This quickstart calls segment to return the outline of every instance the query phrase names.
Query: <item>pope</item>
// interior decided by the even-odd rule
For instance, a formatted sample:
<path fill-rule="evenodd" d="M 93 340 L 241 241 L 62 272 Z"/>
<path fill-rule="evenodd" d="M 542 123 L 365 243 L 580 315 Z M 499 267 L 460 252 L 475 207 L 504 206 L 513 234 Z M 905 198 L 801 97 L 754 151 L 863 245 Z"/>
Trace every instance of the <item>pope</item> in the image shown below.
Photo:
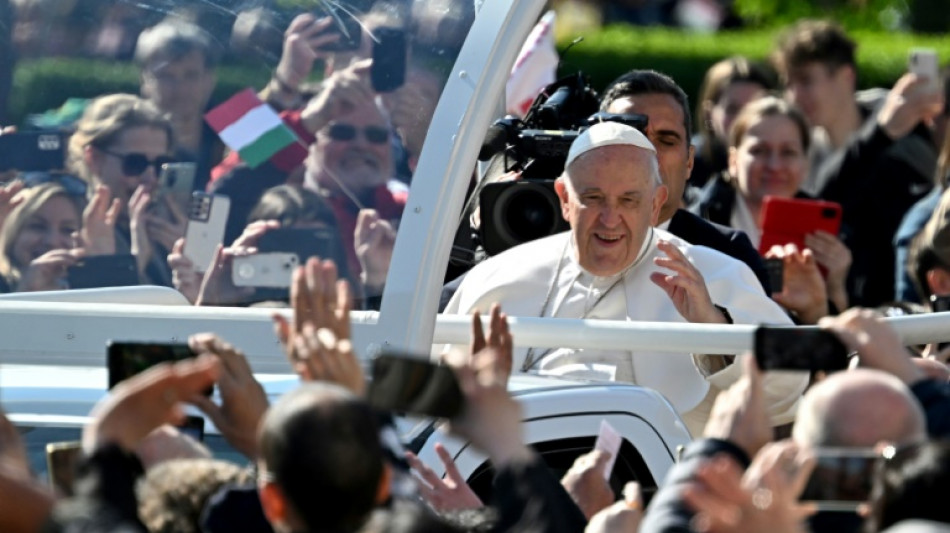
<path fill-rule="evenodd" d="M 570 231 L 517 246 L 472 268 L 444 312 L 450 314 L 466 314 L 476 309 L 484 311 L 495 301 L 511 316 L 518 316 L 702 323 L 791 324 L 789 317 L 764 293 L 755 275 L 744 263 L 709 248 L 693 245 L 654 226 L 669 192 L 661 181 L 655 147 L 639 130 L 621 123 L 605 122 L 594 125 L 578 136 L 569 151 L 564 172 L 555 183 L 563 217 L 570 223 Z M 701 434 L 716 395 L 741 377 L 741 365 L 733 364 L 731 357 L 702 354 L 674 354 L 659 352 L 616 352 L 566 349 L 550 350 L 527 348 L 514 352 L 516 370 L 574 378 L 632 382 L 659 391 L 670 401 L 694 436 Z M 807 384 L 807 374 L 783 372 L 765 376 L 767 400 L 773 426 L 792 422 L 797 402 Z"/>

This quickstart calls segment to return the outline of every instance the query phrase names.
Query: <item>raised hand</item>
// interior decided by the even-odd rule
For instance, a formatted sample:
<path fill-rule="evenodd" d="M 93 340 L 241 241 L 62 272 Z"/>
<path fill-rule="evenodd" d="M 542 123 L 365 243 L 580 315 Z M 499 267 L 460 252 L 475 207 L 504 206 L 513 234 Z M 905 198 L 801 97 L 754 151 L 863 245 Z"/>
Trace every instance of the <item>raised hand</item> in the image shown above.
<path fill-rule="evenodd" d="M 594 450 L 583 455 L 579 456 L 561 480 L 561 484 L 588 520 L 601 511 L 614 503 L 614 493 L 604 477 L 604 469 L 611 455 L 601 450 Z"/>
<path fill-rule="evenodd" d="M 456 466 L 454 460 L 441 443 L 435 443 L 435 449 L 446 471 L 445 477 L 441 478 L 412 452 L 406 452 L 406 458 L 415 475 L 420 492 L 425 500 L 437 511 L 442 512 L 476 509 L 484 507 L 483 503 L 468 485 Z"/>
<path fill-rule="evenodd" d="M 783 290 L 779 292 L 773 292 L 772 299 L 787 309 L 795 312 L 799 319 L 806 324 L 816 324 L 820 318 L 828 315 L 828 295 L 826 286 L 811 250 L 807 249 L 801 252 L 795 244 L 788 244 L 783 247 L 777 245 L 767 252 L 765 258 L 783 259 Z"/>
<path fill-rule="evenodd" d="M 716 438 L 732 442 L 744 450 L 752 458 L 761 448 L 771 440 L 773 435 L 768 416 L 762 377 L 751 354 L 744 354 L 743 359 L 743 376 L 727 390 L 721 392 L 716 399 L 703 434 L 705 438 Z"/>
<path fill-rule="evenodd" d="M 927 91 L 926 87 L 930 81 L 911 73 L 907 73 L 901 77 L 889 92 L 877 116 L 877 122 L 891 139 L 898 139 L 910 133 L 919 122 L 930 122 L 942 112 L 944 105 L 944 94 L 943 90 L 933 91 Z"/>
<path fill-rule="evenodd" d="M 182 238 L 185 234 L 188 220 L 186 215 L 182 212 L 180 208 L 170 195 L 162 195 L 160 200 L 164 205 L 165 209 L 163 210 L 168 216 L 167 218 L 161 215 L 153 213 L 147 214 L 147 231 L 150 239 L 159 244 L 166 250 L 171 250 L 177 240 Z"/>
<path fill-rule="evenodd" d="M 197 358 L 176 363 L 158 365 L 117 385 L 110 396 L 92 410 L 92 422 L 85 427 L 83 433 L 83 446 L 87 454 L 106 444 L 113 443 L 130 452 L 134 451 L 141 440 L 155 429 L 164 424 L 178 424 L 184 419 L 184 413 L 180 402 L 199 394 L 214 383 L 220 370 L 219 362 L 215 357 L 203 356 Z"/>
<path fill-rule="evenodd" d="M 116 254 L 115 235 L 115 225 L 122 208 L 121 201 L 117 198 L 113 199 L 107 186 L 99 185 L 95 189 L 92 198 L 83 213 L 83 226 L 79 233 L 80 246 L 84 249 L 89 256 L 104 255 L 112 255 Z"/>
<path fill-rule="evenodd" d="M 848 309 L 848 299 L 846 281 L 853 259 L 850 249 L 836 236 L 823 231 L 818 231 L 805 236 L 805 243 L 808 249 L 812 250 L 816 262 L 826 270 L 825 281 L 829 299 L 835 303 L 839 310 Z"/>
<path fill-rule="evenodd" d="M 291 303 L 293 310 L 293 324 L 279 314 L 274 315 L 276 333 L 294 370 L 306 381 L 320 380 L 340 384 L 358 395 L 364 394 L 366 385 L 362 368 L 351 343 L 350 312 L 351 297 L 348 283 L 344 280 L 339 280 L 335 264 L 331 261 L 321 261 L 317 258 L 310 258 L 304 266 L 297 269 L 294 273 L 291 289 Z"/>
<path fill-rule="evenodd" d="M 16 292 L 49 291 L 63 289 L 63 281 L 67 274 L 68 267 L 76 264 L 86 253 L 81 249 L 75 249 L 69 250 L 59 249 L 49 251 L 32 261 L 23 272 L 16 288 Z"/>
<path fill-rule="evenodd" d="M 656 246 L 667 256 L 655 258 L 654 262 L 657 266 L 674 271 L 672 275 L 654 271 L 650 276 L 651 281 L 664 290 L 673 303 L 680 315 L 688 321 L 695 323 L 728 323 L 727 319 L 714 305 L 705 284 L 703 276 L 678 248 L 670 242 L 660 240 Z"/>
<path fill-rule="evenodd" d="M 477 310 L 473 311 L 471 354 L 477 354 L 488 348 L 492 348 L 497 355 L 496 361 L 499 366 L 499 371 L 505 376 L 506 382 L 512 373 L 513 359 L 513 342 L 507 320 L 507 315 L 502 312 L 500 304 L 494 303 L 491 308 L 488 335 L 484 334 L 480 315 Z"/>
<path fill-rule="evenodd" d="M 189 337 L 189 345 L 197 354 L 206 354 L 217 359 L 220 364 L 220 372 L 217 381 L 221 402 L 220 406 L 201 394 L 191 395 L 188 400 L 208 416 L 230 445 L 253 461 L 258 455 L 257 430 L 260 421 L 269 405 L 265 390 L 255 378 L 245 357 L 242 353 L 212 334 L 201 334 Z"/>
<path fill-rule="evenodd" d="M 344 69 L 335 72 L 323 82 L 320 92 L 308 103 L 301 113 L 301 120 L 305 128 L 314 134 L 333 121 L 358 109 L 364 109 L 375 105 L 375 93 L 370 85 L 368 77 L 372 63 L 371 59 L 356 62 Z"/>
<path fill-rule="evenodd" d="M 153 254 L 153 249 L 148 230 L 148 207 L 153 195 L 145 185 L 139 185 L 131 196 L 128 207 L 130 220 L 131 246 L 131 252 L 135 257 L 140 275 L 144 275 Z"/>
<path fill-rule="evenodd" d="M 174 288 L 184 295 L 190 302 L 194 303 L 197 301 L 202 281 L 202 277 L 196 269 L 193 263 L 184 253 L 185 239 L 181 238 L 176 242 L 167 258 L 168 265 L 172 272 L 172 281 Z"/>
<path fill-rule="evenodd" d="M 628 533 L 638 531 L 644 513 L 644 509 L 640 487 L 637 482 L 628 482 L 624 488 L 624 499 L 615 503 L 601 511 L 592 517 L 584 533 Z"/>
<path fill-rule="evenodd" d="M 819 321 L 819 326 L 834 332 L 849 349 L 858 353 L 861 365 L 893 374 L 908 385 L 924 378 L 923 372 L 911 360 L 910 355 L 894 329 L 885 322 L 881 314 L 873 310 L 853 308 L 835 317 L 828 317 Z"/>
<path fill-rule="evenodd" d="M 362 269 L 361 280 L 368 293 L 381 293 L 385 283 L 392 257 L 397 232 L 389 222 L 380 218 L 378 212 L 372 209 L 364 209 L 359 212 L 354 237 L 354 246 Z"/>
<path fill-rule="evenodd" d="M 318 19 L 310 13 L 305 13 L 294 18 L 285 32 L 281 57 L 275 73 L 280 84 L 292 91 L 297 91 L 301 83 L 305 81 L 310 75 L 315 61 L 325 56 L 320 48 L 339 39 L 340 33 L 334 32 L 319 34 L 334 23 L 333 17 L 325 17 Z"/>

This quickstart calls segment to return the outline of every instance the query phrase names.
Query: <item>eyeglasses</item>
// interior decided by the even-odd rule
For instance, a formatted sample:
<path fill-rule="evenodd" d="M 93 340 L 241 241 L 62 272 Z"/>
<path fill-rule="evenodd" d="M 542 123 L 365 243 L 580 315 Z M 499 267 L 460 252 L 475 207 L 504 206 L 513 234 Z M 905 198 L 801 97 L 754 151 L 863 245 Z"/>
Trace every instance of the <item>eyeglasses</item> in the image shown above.
<path fill-rule="evenodd" d="M 173 158 L 166 156 L 159 156 L 151 161 L 145 154 L 139 153 L 134 153 L 122 154 L 99 148 L 102 152 L 120 159 L 123 174 L 128 177 L 139 176 L 145 172 L 149 166 L 153 167 L 156 175 L 160 174 L 163 165 L 174 162 Z"/>
<path fill-rule="evenodd" d="M 338 124 L 340 123 L 329 126 L 328 135 L 333 141 L 351 141 L 355 139 L 359 130 L 358 128 L 350 124 Z M 369 142 L 373 144 L 383 144 L 388 142 L 389 138 L 389 130 L 385 128 L 377 126 L 367 126 L 362 129 L 364 138 Z"/>
<path fill-rule="evenodd" d="M 48 183 L 54 183 L 60 185 L 68 195 L 85 198 L 87 191 L 87 185 L 85 181 L 75 176 L 68 174 L 58 174 L 46 172 L 30 172 L 21 174 L 20 179 L 28 189 L 37 186 Z"/>

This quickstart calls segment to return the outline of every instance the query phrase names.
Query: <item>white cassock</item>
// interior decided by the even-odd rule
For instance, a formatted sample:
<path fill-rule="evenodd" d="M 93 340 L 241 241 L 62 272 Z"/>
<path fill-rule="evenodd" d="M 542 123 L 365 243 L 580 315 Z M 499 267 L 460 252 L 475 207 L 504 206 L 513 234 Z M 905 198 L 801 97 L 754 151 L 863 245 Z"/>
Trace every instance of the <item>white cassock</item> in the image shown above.
<path fill-rule="evenodd" d="M 765 294 L 753 272 L 742 262 L 707 247 L 693 245 L 663 230 L 655 228 L 643 246 L 637 260 L 620 274 L 609 277 L 592 276 L 577 264 L 570 231 L 514 247 L 476 266 L 470 271 L 445 309 L 444 314 L 467 314 L 476 308 L 485 313 L 497 301 L 509 316 L 603 319 L 635 321 L 687 322 L 679 313 L 666 293 L 648 278 L 652 272 L 670 272 L 654 265 L 653 258 L 666 256 L 655 246 L 658 239 L 666 240 L 678 247 L 703 276 L 713 303 L 726 309 L 735 323 L 756 324 L 791 324 L 791 320 L 779 306 Z M 572 378 L 632 382 L 658 391 L 670 401 L 694 436 L 701 435 L 716 395 L 742 376 L 741 364 L 724 366 L 722 357 L 661 352 L 617 352 L 586 350 L 552 350 L 519 348 L 514 353 L 514 369 Z M 800 372 L 773 372 L 766 375 L 765 384 L 769 412 L 773 426 L 793 422 L 796 405 L 807 384 L 808 374 Z"/>

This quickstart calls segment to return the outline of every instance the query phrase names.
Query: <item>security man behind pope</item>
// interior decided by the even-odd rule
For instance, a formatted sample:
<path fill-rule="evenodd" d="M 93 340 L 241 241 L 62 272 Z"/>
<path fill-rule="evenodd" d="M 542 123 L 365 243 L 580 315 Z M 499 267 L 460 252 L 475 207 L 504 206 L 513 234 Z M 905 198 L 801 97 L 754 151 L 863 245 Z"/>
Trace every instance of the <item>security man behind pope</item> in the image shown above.
<path fill-rule="evenodd" d="M 570 231 L 520 245 L 479 264 L 471 270 L 447 306 L 445 314 L 466 314 L 475 309 L 485 311 L 497 301 L 510 316 L 706 323 L 791 324 L 789 317 L 764 293 L 754 273 L 743 263 L 709 248 L 692 245 L 654 226 L 668 193 L 660 178 L 655 148 L 639 130 L 621 123 L 605 122 L 594 125 L 579 135 L 569 150 L 564 172 L 555 185 L 564 218 L 570 223 Z M 716 395 L 741 377 L 741 365 L 732 364 L 732 357 L 711 355 L 565 349 L 549 350 L 531 348 L 514 351 L 515 370 L 572 378 L 630 382 L 659 391 L 670 401 L 694 436 L 701 434 Z M 770 416 L 774 426 L 792 422 L 797 402 L 806 386 L 807 374 L 784 372 L 767 375 L 765 381 Z"/>

